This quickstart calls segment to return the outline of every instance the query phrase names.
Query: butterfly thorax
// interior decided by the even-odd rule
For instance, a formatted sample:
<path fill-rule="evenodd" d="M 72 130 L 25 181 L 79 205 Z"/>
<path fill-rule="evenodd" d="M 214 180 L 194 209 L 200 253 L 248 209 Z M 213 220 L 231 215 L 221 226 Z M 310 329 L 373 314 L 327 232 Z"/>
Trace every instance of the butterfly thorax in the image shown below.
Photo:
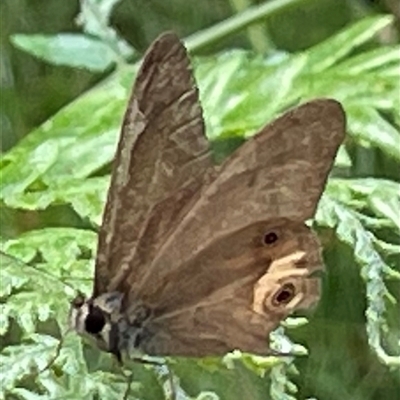
<path fill-rule="evenodd" d="M 71 303 L 70 316 L 70 325 L 77 333 L 93 342 L 102 350 L 112 353 L 120 360 L 123 355 L 131 358 L 142 354 L 140 346 L 144 336 L 146 322 L 150 316 L 150 311 L 142 305 L 138 304 L 134 307 L 130 307 L 129 316 L 122 312 L 121 309 L 123 302 L 123 294 L 119 292 L 113 292 L 109 293 L 105 293 L 95 298 L 85 299 L 83 295 L 79 294 Z"/>

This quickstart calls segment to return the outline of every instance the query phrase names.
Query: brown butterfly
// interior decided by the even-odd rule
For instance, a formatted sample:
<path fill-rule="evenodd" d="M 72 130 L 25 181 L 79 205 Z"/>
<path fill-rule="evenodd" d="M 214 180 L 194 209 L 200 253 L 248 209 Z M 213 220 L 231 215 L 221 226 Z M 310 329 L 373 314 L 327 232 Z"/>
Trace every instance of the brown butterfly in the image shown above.
<path fill-rule="evenodd" d="M 185 48 L 176 35 L 168 33 L 158 38 L 148 51 L 138 74 L 125 116 L 113 167 L 110 187 L 99 237 L 93 293 L 88 300 L 79 295 L 72 304 L 70 319 L 78 333 L 93 337 L 99 347 L 118 356 L 125 354 L 131 357 L 139 354 L 201 357 L 224 354 L 235 349 L 262 355 L 270 353 L 268 335 L 284 318 L 297 309 L 311 307 L 320 297 L 320 282 L 316 273 L 323 269 L 320 245 L 315 234 L 304 223 L 314 214 L 336 154 L 345 134 L 345 115 L 340 103 L 329 99 L 317 99 L 290 111 L 262 129 L 219 166 L 213 164 L 207 139 L 198 94 Z"/>

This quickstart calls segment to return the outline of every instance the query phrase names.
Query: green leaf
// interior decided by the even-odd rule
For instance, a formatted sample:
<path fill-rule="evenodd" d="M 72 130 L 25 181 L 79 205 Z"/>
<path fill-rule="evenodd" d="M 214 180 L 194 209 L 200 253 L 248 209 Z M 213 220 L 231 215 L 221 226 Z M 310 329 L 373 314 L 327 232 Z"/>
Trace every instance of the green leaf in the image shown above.
<path fill-rule="evenodd" d="M 345 243 L 353 249 L 356 262 L 360 265 L 360 274 L 366 285 L 367 307 L 365 314 L 366 318 L 366 330 L 370 346 L 378 357 L 384 364 L 395 367 L 400 367 L 400 357 L 389 353 L 384 348 L 383 344 L 387 339 L 387 323 L 388 299 L 395 302 L 397 301 L 390 292 L 385 283 L 384 279 L 386 275 L 385 271 L 390 269 L 375 247 L 375 239 L 373 234 L 365 229 L 357 213 L 331 197 L 328 191 L 322 199 L 316 217 L 317 223 L 321 226 L 328 227 L 335 230 L 339 240 Z M 392 349 L 394 354 L 399 349 Z"/>
<path fill-rule="evenodd" d="M 332 180 L 328 189 L 335 193 L 335 197 L 340 198 L 341 201 L 351 205 L 354 200 L 361 201 L 363 207 L 367 209 L 377 218 L 387 221 L 394 230 L 400 230 L 400 224 L 399 214 L 400 206 L 400 184 L 389 180 L 368 178 L 362 179 L 336 179 Z M 340 194 L 348 192 L 347 199 Z"/>
<path fill-rule="evenodd" d="M 85 30 L 96 36 L 100 36 L 101 32 L 102 32 L 101 25 L 108 26 L 111 15 L 114 8 L 122 0 L 87 0 L 81 3 L 80 23 L 83 24 Z"/>
<path fill-rule="evenodd" d="M 50 318 L 54 318 L 62 329 L 66 328 L 69 301 L 75 296 L 77 290 L 88 292 L 91 284 L 87 277 L 92 275 L 92 266 L 87 259 L 94 251 L 96 237 L 93 232 L 75 229 L 61 228 L 54 228 L 28 232 L 16 240 L 11 240 L 2 245 L 2 251 L 20 260 L 19 262 L 1 253 L 2 277 L 0 284 L 0 296 L 6 298 L 7 302 L 4 309 L 2 330 L 4 331 L 9 325 L 10 320 L 16 321 L 24 335 L 34 332 L 39 321 L 46 321 Z M 41 261 L 31 265 L 25 263 L 30 262 L 39 257 Z M 73 282 L 74 288 L 70 287 Z"/>
<path fill-rule="evenodd" d="M 400 60 L 400 46 L 396 45 L 397 46 L 387 46 L 371 50 L 351 57 L 340 63 L 341 68 L 347 71 L 347 73 L 354 75 L 361 74 L 367 72 L 374 71 L 380 75 L 386 75 L 390 71 L 392 66 L 397 67 Z M 399 74 L 398 70 L 396 76 Z"/>
<path fill-rule="evenodd" d="M 118 34 L 110 25 L 110 21 L 112 10 L 121 0 L 86 0 L 81 2 L 80 6 L 81 10 L 76 20 L 78 24 L 82 26 L 85 32 L 98 38 L 107 45 L 114 55 L 114 59 L 123 62 L 134 54 L 131 46 L 122 38 Z"/>
<path fill-rule="evenodd" d="M 217 144 L 214 148 L 222 152 L 233 147 L 222 144 L 249 135 L 301 98 L 309 98 L 323 96 L 338 98 L 344 102 L 348 116 L 351 135 L 364 146 L 378 147 L 395 159 L 399 158 L 396 127 L 378 115 L 377 107 L 387 109 L 391 98 L 395 98 L 400 88 L 400 75 L 389 77 L 379 72 L 394 61 L 393 49 L 389 49 L 389 57 L 378 56 L 375 50 L 358 55 L 345 69 L 340 63 L 321 74 L 320 69 L 314 73 L 309 67 L 319 56 L 320 50 L 316 47 L 303 54 L 285 57 L 270 64 L 259 58 L 250 57 L 247 53 L 237 51 L 206 59 L 198 59 L 196 73 L 205 114 L 208 136 Z M 1 173 L 6 177 L 0 185 L 0 196 L 8 206 L 26 209 L 42 209 L 52 204 L 69 203 L 83 217 L 87 217 L 98 224 L 101 212 L 99 204 L 104 198 L 101 187 L 107 181 L 90 183 L 85 179 L 110 162 L 113 156 L 122 115 L 134 71 L 129 69 L 123 69 L 113 77 L 84 95 L 75 102 L 65 108 L 53 118 L 26 137 L 16 148 L 3 157 Z M 372 34 L 388 22 L 387 18 L 373 18 L 364 21 L 349 29 L 346 46 L 353 48 L 371 38 Z M 85 187 L 81 197 L 74 201 L 73 187 Z M 334 46 L 343 45 L 343 32 L 331 40 Z M 376 58 L 385 63 L 376 68 Z M 368 34 L 362 34 L 360 26 L 368 30 Z M 364 74 L 358 72 L 356 60 L 361 64 L 359 68 Z M 366 67 L 366 59 L 375 60 Z M 350 165 L 348 158 L 344 164 Z"/>
<path fill-rule="evenodd" d="M 301 60 L 295 57 L 287 58 L 273 65 L 268 65 L 260 58 L 249 58 L 247 54 L 239 51 L 235 51 L 215 57 L 198 64 L 196 75 L 200 89 L 200 93 L 205 115 L 208 137 L 212 140 L 217 138 L 233 136 L 248 136 L 270 120 L 279 112 L 289 107 L 292 100 L 289 95 L 294 81 L 302 66 Z"/>
<path fill-rule="evenodd" d="M 381 30 L 393 22 L 393 18 L 390 16 L 375 16 L 363 19 L 357 22 L 350 27 L 345 29 L 340 33 L 322 43 L 315 46 L 309 50 L 307 60 L 307 68 L 313 73 L 321 72 L 331 67 L 337 63 L 350 53 L 354 49 L 370 40 Z"/>
<path fill-rule="evenodd" d="M 0 183 L 0 196 L 8 206 L 29 209 L 41 209 L 55 202 L 71 202 L 80 214 L 97 220 L 99 213 L 99 202 L 104 199 L 105 193 L 99 193 L 107 187 L 107 178 L 93 178 L 90 182 L 85 179 L 111 161 L 114 153 L 124 105 L 126 101 L 126 77 L 132 78 L 132 71 L 118 75 L 110 82 L 106 82 L 74 103 L 68 106 L 49 121 L 30 134 L 6 155 L 2 155 L 0 167 L 3 178 Z M 76 192 L 85 186 L 81 194 Z M 83 123 L 83 120 L 92 121 Z M 88 209 L 83 205 L 88 204 Z"/>
<path fill-rule="evenodd" d="M 86 69 L 97 72 L 101 72 L 112 66 L 116 60 L 114 54 L 106 44 L 98 39 L 83 34 L 63 33 L 64 34 L 50 35 L 35 34 L 37 35 L 16 34 L 11 37 L 12 42 L 16 47 L 45 61 L 52 64 Z"/>
<path fill-rule="evenodd" d="M 354 139 L 363 146 L 370 146 L 378 148 L 398 161 L 400 161 L 400 148 L 399 144 L 400 138 L 400 134 L 399 130 L 381 116 L 376 110 L 369 107 L 357 105 L 352 106 L 348 104 L 347 109 L 349 113 L 349 118 L 348 125 Z"/>

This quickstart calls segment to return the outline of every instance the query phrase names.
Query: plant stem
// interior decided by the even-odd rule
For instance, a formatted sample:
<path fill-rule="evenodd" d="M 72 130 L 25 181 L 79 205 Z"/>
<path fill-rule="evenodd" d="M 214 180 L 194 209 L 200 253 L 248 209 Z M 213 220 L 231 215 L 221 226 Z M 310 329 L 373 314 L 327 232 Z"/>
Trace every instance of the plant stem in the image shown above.
<path fill-rule="evenodd" d="M 265 21 L 261 23 L 253 24 L 247 28 L 247 36 L 250 43 L 254 51 L 261 54 L 265 54 L 272 51 L 275 47 L 267 32 L 267 25 Z M 242 12 L 252 6 L 251 0 L 229 0 L 230 3 L 235 12 L 238 13 Z"/>
<path fill-rule="evenodd" d="M 259 6 L 251 7 L 239 14 L 233 16 L 209 28 L 189 36 L 185 41 L 185 43 L 190 52 L 195 53 L 223 39 L 228 36 L 238 32 L 245 28 L 287 8 L 293 7 L 295 4 L 303 2 L 305 0 L 272 0 Z"/>

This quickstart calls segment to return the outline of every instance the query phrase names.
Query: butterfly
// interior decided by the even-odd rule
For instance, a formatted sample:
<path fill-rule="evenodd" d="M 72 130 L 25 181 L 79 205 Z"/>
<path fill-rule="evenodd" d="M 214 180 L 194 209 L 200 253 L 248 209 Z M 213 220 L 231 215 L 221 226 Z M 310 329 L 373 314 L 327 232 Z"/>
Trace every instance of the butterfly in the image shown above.
<path fill-rule="evenodd" d="M 198 93 L 185 47 L 174 33 L 165 33 L 153 42 L 146 54 L 137 76 L 124 118 L 112 170 L 111 181 L 98 241 L 93 292 L 90 298 L 79 295 L 71 302 L 70 323 L 79 334 L 91 337 L 101 349 L 116 355 L 182 356 L 189 357 L 219 356 L 235 349 L 261 355 L 270 354 L 269 335 L 283 319 L 297 309 L 312 307 L 320 297 L 320 271 L 324 269 L 319 240 L 305 221 L 313 217 L 339 147 L 345 137 L 345 115 L 341 104 L 331 99 L 316 99 L 289 111 L 259 131 L 220 165 L 214 164 L 207 138 Z"/>

